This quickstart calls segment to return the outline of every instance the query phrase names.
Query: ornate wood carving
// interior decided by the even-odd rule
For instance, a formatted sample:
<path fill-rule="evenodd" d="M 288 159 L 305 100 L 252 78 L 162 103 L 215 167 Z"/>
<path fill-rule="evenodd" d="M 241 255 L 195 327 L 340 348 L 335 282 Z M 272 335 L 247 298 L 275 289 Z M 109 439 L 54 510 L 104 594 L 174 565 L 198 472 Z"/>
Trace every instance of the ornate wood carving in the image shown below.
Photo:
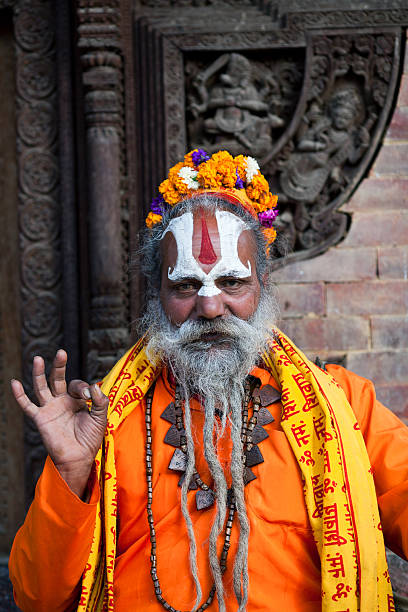
<path fill-rule="evenodd" d="M 249 152 L 258 158 L 274 192 L 280 193 L 279 239 L 275 244 L 276 267 L 321 253 L 344 237 L 349 225 L 348 215 L 337 211 L 346 202 L 371 163 L 389 117 L 397 83 L 401 56 L 401 28 L 391 26 L 408 22 L 408 9 L 398 7 L 394 10 L 337 11 L 299 10 L 300 2 L 286 7 L 253 1 L 242 19 L 243 4 L 233 11 L 223 2 L 217 3 L 217 18 L 214 22 L 214 8 L 201 8 L 199 19 L 192 19 L 191 8 L 180 2 L 162 2 L 160 11 L 148 7 L 139 9 L 135 24 L 136 53 L 140 68 L 137 74 L 140 90 L 139 101 L 143 123 L 139 132 L 141 144 L 150 155 L 141 154 L 142 174 L 140 197 L 141 206 L 149 202 L 168 167 L 178 161 L 189 148 L 200 146 L 211 151 L 226 147 L 235 154 Z M 328 26 L 317 30 L 317 24 Z"/>
<path fill-rule="evenodd" d="M 290 261 L 310 257 L 322 252 L 342 238 L 347 230 L 347 216 L 336 212 L 353 191 L 369 165 L 378 146 L 390 111 L 399 69 L 400 43 L 400 31 L 382 29 L 381 33 L 366 32 L 336 31 L 332 35 L 314 34 L 310 38 L 309 47 L 310 51 L 304 81 L 306 95 L 300 98 L 298 108 L 290 129 L 281 141 L 279 150 L 271 151 L 264 161 L 263 166 L 273 186 L 280 195 L 282 216 L 279 225 L 287 249 L 288 243 L 294 251 L 277 264 L 281 265 Z M 278 243 L 274 253 L 278 256 L 284 254 Z"/>
<path fill-rule="evenodd" d="M 127 164 L 124 129 L 124 100 L 123 83 L 124 75 L 122 45 L 120 28 L 121 8 L 119 0 L 79 0 L 77 7 L 80 59 L 83 72 L 82 81 L 84 92 L 86 159 L 88 195 L 88 225 L 90 312 L 88 343 L 88 362 L 87 375 L 90 379 L 102 377 L 113 364 L 128 344 L 128 293 L 125 279 L 127 250 L 127 197 L 126 188 Z"/>
<path fill-rule="evenodd" d="M 44 356 L 49 364 L 61 342 L 61 301 L 60 218 L 58 202 L 59 173 L 57 151 L 56 79 L 55 62 L 55 47 L 53 2 L 45 0 L 19 0 L 14 7 L 14 23 L 17 69 L 17 157 L 19 180 L 19 214 L 20 236 L 22 336 L 23 358 L 23 380 L 26 388 L 31 389 L 31 366 L 33 355 L 40 354 Z M 27 421 L 25 440 L 26 446 L 25 451 L 27 498 L 31 498 L 35 481 L 42 467 L 45 453 L 36 430 Z"/>
<path fill-rule="evenodd" d="M 0 242 L 0 394 L 2 399 L 0 406 L 0 557 L 7 555 L 16 530 L 23 519 L 24 509 L 23 414 L 16 408 L 9 384 L 10 378 L 21 373 L 21 349 L 19 341 L 21 330 L 19 307 L 19 261 L 17 199 L 17 175 L 15 155 L 16 130 L 15 125 L 15 71 L 13 29 L 11 11 L 1 13 L 0 38 L 0 90 L 2 94 L 0 100 L 0 172 L 0 226 L 3 232 Z"/>
<path fill-rule="evenodd" d="M 299 91 L 302 86 L 304 58 L 303 53 L 285 53 L 284 59 L 273 54 L 268 59 L 264 51 L 260 57 L 238 53 L 227 53 L 219 55 L 209 63 L 204 61 L 200 62 L 186 58 L 185 69 L 186 92 L 189 92 L 187 108 L 187 125 L 189 146 L 202 147 L 210 153 L 224 148 L 237 156 L 244 149 L 251 155 L 261 159 L 271 152 L 273 144 L 289 124 L 297 105 Z"/>

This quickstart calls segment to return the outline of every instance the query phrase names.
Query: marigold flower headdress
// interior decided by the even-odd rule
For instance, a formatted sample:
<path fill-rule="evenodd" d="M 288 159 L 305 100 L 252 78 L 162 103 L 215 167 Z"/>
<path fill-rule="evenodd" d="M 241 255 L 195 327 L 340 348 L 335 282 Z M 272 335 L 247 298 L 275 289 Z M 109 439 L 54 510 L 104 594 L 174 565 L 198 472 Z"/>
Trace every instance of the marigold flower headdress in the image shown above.
<path fill-rule="evenodd" d="M 240 205 L 248 211 L 254 218 L 258 219 L 267 242 L 268 252 L 276 236 L 276 231 L 273 227 L 273 222 L 279 212 L 276 208 L 278 196 L 270 194 L 269 184 L 260 171 L 257 161 L 252 157 L 241 155 L 234 157 L 227 151 L 220 151 L 210 156 L 202 149 L 194 149 L 184 156 L 184 161 L 178 163 L 169 170 L 168 178 L 163 181 L 159 187 L 160 196 L 154 198 L 151 204 L 151 209 L 146 219 L 146 225 L 150 228 L 161 221 L 164 212 L 183 200 L 202 193 L 211 193 L 222 197 L 236 205 Z"/>

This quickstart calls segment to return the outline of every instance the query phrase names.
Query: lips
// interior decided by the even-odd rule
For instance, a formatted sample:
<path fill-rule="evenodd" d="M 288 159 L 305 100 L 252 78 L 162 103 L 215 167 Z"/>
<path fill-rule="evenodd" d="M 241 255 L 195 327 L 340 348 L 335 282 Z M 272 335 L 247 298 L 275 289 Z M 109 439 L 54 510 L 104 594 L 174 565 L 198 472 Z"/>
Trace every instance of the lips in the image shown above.
<path fill-rule="evenodd" d="M 212 341 L 220 339 L 225 337 L 225 334 L 224 334 L 217 332 L 210 332 L 208 333 L 203 334 L 200 336 L 200 340 L 208 341 Z"/>

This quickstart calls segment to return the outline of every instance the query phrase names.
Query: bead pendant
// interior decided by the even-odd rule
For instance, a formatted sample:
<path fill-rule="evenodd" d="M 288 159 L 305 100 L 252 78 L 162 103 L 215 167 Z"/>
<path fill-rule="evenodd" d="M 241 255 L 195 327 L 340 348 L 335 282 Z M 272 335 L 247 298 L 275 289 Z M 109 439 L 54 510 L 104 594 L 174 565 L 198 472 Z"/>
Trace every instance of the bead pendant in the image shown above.
<path fill-rule="evenodd" d="M 197 492 L 195 497 L 197 510 L 205 509 L 211 507 L 214 503 L 215 497 L 214 492 L 210 489 L 206 490 L 200 490 Z"/>

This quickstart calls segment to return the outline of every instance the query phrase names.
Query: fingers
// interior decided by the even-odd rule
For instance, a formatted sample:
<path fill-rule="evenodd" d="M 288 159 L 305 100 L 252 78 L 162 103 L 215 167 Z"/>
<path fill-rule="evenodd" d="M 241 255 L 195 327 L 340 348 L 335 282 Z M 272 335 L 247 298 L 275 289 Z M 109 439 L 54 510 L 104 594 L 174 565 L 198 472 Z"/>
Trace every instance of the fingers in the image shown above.
<path fill-rule="evenodd" d="M 56 354 L 53 363 L 52 369 L 49 377 L 49 381 L 52 394 L 56 396 L 66 393 L 67 389 L 65 374 L 66 375 L 67 354 L 63 349 L 59 349 Z"/>
<path fill-rule="evenodd" d="M 87 400 L 91 399 L 90 387 L 89 383 L 78 379 L 74 379 L 69 383 L 68 387 L 68 391 L 69 395 L 70 395 L 76 399 Z"/>
<path fill-rule="evenodd" d="M 39 409 L 35 404 L 33 404 L 25 393 L 23 386 L 19 380 L 13 379 L 11 381 L 11 388 L 14 396 L 19 405 L 27 416 L 34 418 L 37 413 Z"/>
<path fill-rule="evenodd" d="M 42 406 L 53 398 L 50 390 L 48 386 L 45 374 L 45 366 L 43 358 L 39 356 L 35 356 L 33 360 L 33 369 L 32 373 L 33 385 L 34 391 L 39 402 L 41 406 Z"/>
<path fill-rule="evenodd" d="M 92 404 L 91 413 L 98 414 L 100 415 L 107 411 L 109 401 L 108 397 L 104 395 L 100 388 L 96 383 L 90 387 L 90 391 L 92 400 Z"/>

